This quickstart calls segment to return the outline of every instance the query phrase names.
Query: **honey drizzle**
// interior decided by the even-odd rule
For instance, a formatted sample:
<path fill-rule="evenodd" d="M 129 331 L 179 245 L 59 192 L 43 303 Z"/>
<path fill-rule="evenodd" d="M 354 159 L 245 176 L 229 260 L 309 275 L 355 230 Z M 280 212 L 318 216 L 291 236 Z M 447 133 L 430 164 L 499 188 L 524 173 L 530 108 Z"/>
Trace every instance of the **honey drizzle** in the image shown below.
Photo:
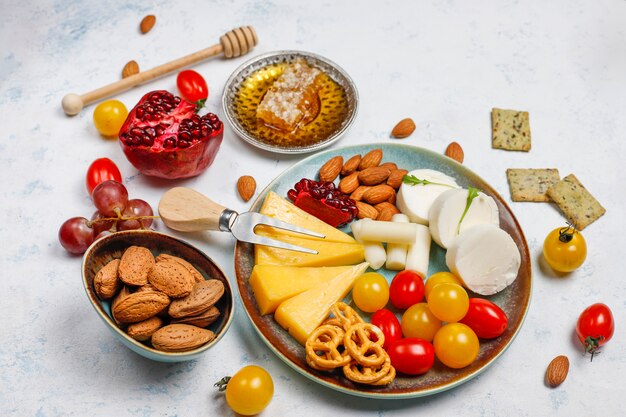
<path fill-rule="evenodd" d="M 343 121 L 348 113 L 348 102 L 345 90 L 323 71 L 319 79 L 320 87 L 318 93 L 318 111 L 315 115 L 315 105 L 310 115 L 305 116 L 295 131 L 287 132 L 267 125 L 256 118 L 256 110 L 266 92 L 280 76 L 288 63 L 281 63 L 269 65 L 250 74 L 242 83 L 234 98 L 234 104 L 236 116 L 242 127 L 263 142 L 274 146 L 285 147 L 304 147 L 312 145 L 327 138 L 340 129 Z"/>

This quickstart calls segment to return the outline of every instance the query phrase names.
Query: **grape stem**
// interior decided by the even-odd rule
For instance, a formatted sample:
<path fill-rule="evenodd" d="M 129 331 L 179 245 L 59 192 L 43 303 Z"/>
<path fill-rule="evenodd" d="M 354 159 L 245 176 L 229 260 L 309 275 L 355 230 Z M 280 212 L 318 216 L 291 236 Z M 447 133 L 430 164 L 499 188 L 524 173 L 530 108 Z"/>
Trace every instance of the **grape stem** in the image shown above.
<path fill-rule="evenodd" d="M 113 221 L 117 223 L 119 221 L 136 220 L 140 221 L 146 219 L 160 219 L 160 216 L 142 216 L 128 217 L 118 216 L 120 217 L 101 218 L 93 220 L 88 221 L 87 224 L 88 227 L 92 228 L 94 224 L 101 222 L 109 221 Z"/>

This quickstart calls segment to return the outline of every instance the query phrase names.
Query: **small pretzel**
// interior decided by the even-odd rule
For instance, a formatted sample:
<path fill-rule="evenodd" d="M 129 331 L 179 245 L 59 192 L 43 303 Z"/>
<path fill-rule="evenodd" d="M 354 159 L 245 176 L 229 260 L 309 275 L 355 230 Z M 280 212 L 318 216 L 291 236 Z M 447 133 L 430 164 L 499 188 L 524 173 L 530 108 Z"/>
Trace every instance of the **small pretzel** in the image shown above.
<path fill-rule="evenodd" d="M 322 325 L 314 330 L 307 340 L 305 346 L 307 363 L 316 370 L 329 370 L 343 366 L 350 362 L 351 358 L 347 354 L 343 354 L 337 348 L 342 345 L 344 333 L 342 329 L 338 327 L 329 325 Z"/>
<path fill-rule="evenodd" d="M 365 384 L 374 384 L 384 378 L 390 373 L 391 365 L 389 356 L 387 354 L 386 357 L 381 365 L 376 367 L 371 367 L 363 366 L 355 361 L 353 361 L 343 367 L 344 375 L 349 379 L 354 382 Z"/>
<path fill-rule="evenodd" d="M 370 384 L 372 385 L 379 386 L 391 384 L 390 383 L 395 379 L 396 375 L 396 371 L 394 367 L 390 365 L 389 371 L 387 374 L 380 379 L 373 383 Z M 367 368 L 370 369 L 372 368 Z"/>
<path fill-rule="evenodd" d="M 368 367 L 376 367 L 381 365 L 389 358 L 386 352 L 383 348 L 385 338 L 383 332 L 377 327 L 369 323 L 359 323 L 352 326 L 345 332 L 343 344 L 350 355 L 358 364 Z M 373 335 L 376 337 L 376 341 L 371 340 Z"/>
<path fill-rule="evenodd" d="M 359 323 L 363 323 L 364 321 L 358 314 L 356 311 L 346 304 L 342 302 L 337 302 L 331 306 L 331 311 L 335 317 L 341 324 L 344 330 L 346 331 L 353 325 Z"/>
<path fill-rule="evenodd" d="M 335 326 L 341 328 L 343 328 L 343 326 L 341 322 L 338 318 L 334 317 L 329 317 L 321 324 L 324 325 L 330 325 Z"/>

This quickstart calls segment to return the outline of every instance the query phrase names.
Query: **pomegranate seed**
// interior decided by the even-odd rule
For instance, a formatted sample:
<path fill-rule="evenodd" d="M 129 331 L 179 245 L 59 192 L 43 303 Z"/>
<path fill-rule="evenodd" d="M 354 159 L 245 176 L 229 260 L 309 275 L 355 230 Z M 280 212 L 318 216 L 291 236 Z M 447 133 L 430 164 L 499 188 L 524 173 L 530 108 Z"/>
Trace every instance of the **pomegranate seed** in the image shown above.
<path fill-rule="evenodd" d="M 166 148 L 175 148 L 176 146 L 176 140 L 174 137 L 170 137 L 166 139 L 165 139 L 163 143 L 163 147 Z"/>
<path fill-rule="evenodd" d="M 290 189 L 287 194 L 289 199 L 292 201 L 295 201 L 297 197 L 297 192 L 295 190 L 291 189 Z"/>
<path fill-rule="evenodd" d="M 147 134 L 150 138 L 154 139 L 156 136 L 156 131 L 155 129 L 151 127 L 148 127 L 144 129 L 145 134 Z"/>
<path fill-rule="evenodd" d="M 145 112 L 143 108 L 144 107 L 138 107 L 136 111 L 136 116 L 141 119 L 145 116 Z"/>
<path fill-rule="evenodd" d="M 189 142 L 185 140 L 181 140 L 179 139 L 177 143 L 177 146 L 180 148 L 186 148 L 190 146 L 190 142 Z"/>
<path fill-rule="evenodd" d="M 199 129 L 195 129 L 191 131 L 191 135 L 192 135 L 194 139 L 198 139 L 202 137 L 201 131 Z"/>
<path fill-rule="evenodd" d="M 151 146 L 153 145 L 154 141 L 150 136 L 146 135 L 145 134 L 141 140 L 141 144 L 145 146 Z"/>
<path fill-rule="evenodd" d="M 178 135 L 179 140 L 181 140 L 188 141 L 192 139 L 191 136 L 191 134 L 187 131 L 180 131 Z"/>

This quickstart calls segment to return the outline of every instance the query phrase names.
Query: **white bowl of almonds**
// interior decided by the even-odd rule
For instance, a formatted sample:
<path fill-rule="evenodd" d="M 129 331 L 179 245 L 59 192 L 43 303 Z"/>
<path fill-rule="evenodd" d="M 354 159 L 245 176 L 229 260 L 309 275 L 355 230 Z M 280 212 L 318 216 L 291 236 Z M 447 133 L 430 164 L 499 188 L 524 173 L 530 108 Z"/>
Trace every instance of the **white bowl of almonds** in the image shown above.
<path fill-rule="evenodd" d="M 95 310 L 108 328 L 124 345 L 140 355 L 153 360 L 165 362 L 177 362 L 196 359 L 220 340 L 230 325 L 233 315 L 233 296 L 228 280 L 221 269 L 204 253 L 182 240 L 157 232 L 146 230 L 132 230 L 111 234 L 98 240 L 85 252 L 82 269 L 83 282 L 87 295 Z"/>

